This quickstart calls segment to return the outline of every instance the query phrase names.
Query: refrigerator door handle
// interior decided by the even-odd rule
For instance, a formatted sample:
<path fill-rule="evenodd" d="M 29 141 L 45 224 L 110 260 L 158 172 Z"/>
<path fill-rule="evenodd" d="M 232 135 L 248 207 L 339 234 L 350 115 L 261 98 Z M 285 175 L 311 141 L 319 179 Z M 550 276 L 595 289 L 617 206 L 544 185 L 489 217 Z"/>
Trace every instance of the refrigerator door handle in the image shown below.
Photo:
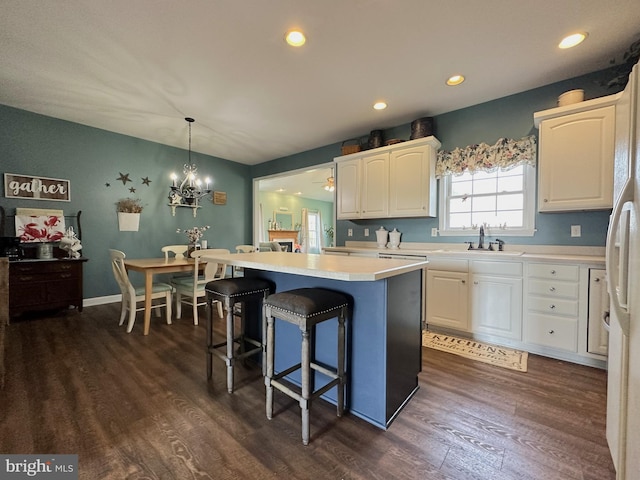
<path fill-rule="evenodd" d="M 630 322 L 630 314 L 627 308 L 622 305 L 621 298 L 626 298 L 626 279 L 615 278 L 613 265 L 611 263 L 614 258 L 614 250 L 621 217 L 624 205 L 628 202 L 633 202 L 634 183 L 630 177 L 625 183 L 621 191 L 612 213 L 606 240 L 606 277 L 610 295 L 611 307 L 614 311 L 624 334 L 629 336 Z M 626 245 L 620 245 L 620 262 L 628 262 L 623 253 L 628 248 L 626 235 L 621 235 L 621 239 Z M 622 280 L 625 284 L 623 285 L 619 284 Z"/>

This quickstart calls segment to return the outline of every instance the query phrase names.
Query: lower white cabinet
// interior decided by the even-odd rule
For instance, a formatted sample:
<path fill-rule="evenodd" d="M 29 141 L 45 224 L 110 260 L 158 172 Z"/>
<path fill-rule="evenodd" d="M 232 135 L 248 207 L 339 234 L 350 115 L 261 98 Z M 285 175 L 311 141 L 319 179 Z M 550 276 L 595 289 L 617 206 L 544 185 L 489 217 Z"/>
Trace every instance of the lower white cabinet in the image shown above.
<path fill-rule="evenodd" d="M 580 270 L 579 265 L 530 263 L 528 267 L 527 307 L 524 341 L 546 347 L 574 352 L 578 352 L 579 296 L 579 284 Z"/>
<path fill-rule="evenodd" d="M 427 282 L 426 324 L 440 326 L 467 332 L 469 328 L 468 303 L 468 272 L 444 271 L 428 269 L 427 274 Z"/>
<path fill-rule="evenodd" d="M 523 267 L 521 262 L 499 262 L 471 261 L 471 332 L 501 337 L 520 341 L 522 336 L 522 273 Z"/>

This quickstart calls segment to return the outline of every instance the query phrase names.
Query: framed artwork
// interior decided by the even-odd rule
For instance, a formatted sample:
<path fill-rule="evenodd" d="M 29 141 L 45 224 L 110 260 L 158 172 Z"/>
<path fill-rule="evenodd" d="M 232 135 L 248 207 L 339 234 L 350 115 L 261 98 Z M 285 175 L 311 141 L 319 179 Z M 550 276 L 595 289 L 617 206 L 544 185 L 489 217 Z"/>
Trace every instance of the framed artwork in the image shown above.
<path fill-rule="evenodd" d="M 65 234 L 65 219 L 62 210 L 42 209 L 34 209 L 16 208 L 15 225 L 16 236 L 20 237 L 20 241 L 24 243 L 38 243 L 55 242 L 60 241 Z"/>

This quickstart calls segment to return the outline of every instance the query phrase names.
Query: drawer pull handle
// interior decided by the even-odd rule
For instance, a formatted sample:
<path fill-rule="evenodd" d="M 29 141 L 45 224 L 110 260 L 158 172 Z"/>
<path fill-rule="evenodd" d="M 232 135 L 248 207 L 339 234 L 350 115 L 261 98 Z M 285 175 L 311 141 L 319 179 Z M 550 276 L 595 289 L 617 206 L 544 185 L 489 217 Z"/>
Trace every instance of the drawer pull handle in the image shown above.
<path fill-rule="evenodd" d="M 555 292 L 556 290 L 556 288 L 554 287 L 550 287 L 549 290 L 551 292 Z"/>
<path fill-rule="evenodd" d="M 553 334 L 555 333 L 554 330 L 549 330 L 549 332 L 548 333 L 552 335 Z"/>
<path fill-rule="evenodd" d="M 20 279 L 21 282 L 26 282 L 34 280 L 32 276 L 21 276 Z"/>
<path fill-rule="evenodd" d="M 70 265 L 66 265 L 62 264 L 64 265 L 60 265 L 60 269 L 64 270 L 68 270 L 72 268 L 72 266 Z"/>
<path fill-rule="evenodd" d="M 65 278 L 63 279 L 70 278 L 71 278 L 72 275 L 70 274 L 62 274 L 61 273 L 60 278 Z"/>
<path fill-rule="evenodd" d="M 556 270 L 552 270 L 549 272 L 553 275 L 555 275 L 556 274 Z"/>
<path fill-rule="evenodd" d="M 552 304 L 548 307 L 553 310 L 554 309 L 557 307 L 553 304 Z"/>

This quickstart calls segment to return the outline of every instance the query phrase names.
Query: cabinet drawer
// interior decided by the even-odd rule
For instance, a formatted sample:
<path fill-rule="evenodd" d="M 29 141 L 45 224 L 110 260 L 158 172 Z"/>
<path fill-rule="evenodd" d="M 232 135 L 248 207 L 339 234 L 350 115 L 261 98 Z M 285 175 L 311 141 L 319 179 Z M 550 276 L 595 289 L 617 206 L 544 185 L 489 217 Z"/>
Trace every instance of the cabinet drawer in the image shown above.
<path fill-rule="evenodd" d="M 523 263 L 494 261 L 482 261 L 474 260 L 471 264 L 471 271 L 475 273 L 502 276 L 511 276 L 522 277 Z"/>
<path fill-rule="evenodd" d="M 429 263 L 427 266 L 427 270 L 435 270 L 449 272 L 468 272 L 468 261 L 449 258 L 440 258 L 433 256 L 428 256 Z"/>
<path fill-rule="evenodd" d="M 526 330 L 526 341 L 540 345 L 576 352 L 577 350 L 577 321 L 565 318 L 548 316 L 544 315 L 530 314 L 528 318 Z"/>
<path fill-rule="evenodd" d="M 555 315 L 562 315 L 576 317 L 578 313 L 578 302 L 575 300 L 571 300 L 530 295 L 528 303 L 528 309 L 531 311 L 535 311 Z"/>
<path fill-rule="evenodd" d="M 546 297 L 555 298 L 561 297 L 578 300 L 579 284 L 571 282 L 536 280 L 531 279 L 528 283 L 528 292 L 532 294 L 546 296 Z"/>
<path fill-rule="evenodd" d="M 539 278 L 564 280 L 571 281 L 578 281 L 579 277 L 579 267 L 576 265 L 543 264 L 533 263 L 529 265 L 528 270 L 529 276 Z"/>
<path fill-rule="evenodd" d="M 31 275 L 35 274 L 40 275 L 55 275 L 61 273 L 71 273 L 77 276 L 81 273 L 82 266 L 79 262 L 59 261 L 53 260 L 55 261 L 41 262 L 16 262 L 10 264 L 10 274 L 12 277 L 16 275 Z"/>

